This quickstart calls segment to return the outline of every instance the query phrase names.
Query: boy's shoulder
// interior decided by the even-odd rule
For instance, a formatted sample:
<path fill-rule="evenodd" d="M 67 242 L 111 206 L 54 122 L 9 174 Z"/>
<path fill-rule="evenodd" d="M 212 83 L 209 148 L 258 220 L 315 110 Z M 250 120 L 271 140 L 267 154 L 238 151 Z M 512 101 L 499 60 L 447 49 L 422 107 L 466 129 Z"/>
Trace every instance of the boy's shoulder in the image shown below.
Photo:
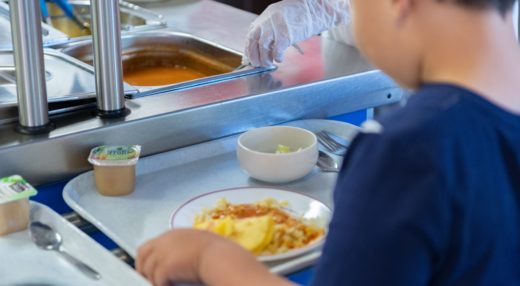
<path fill-rule="evenodd" d="M 476 154 L 495 152 L 506 145 L 518 152 L 518 145 L 520 141 L 520 116 L 510 113 L 488 101 L 483 97 L 465 88 L 447 84 L 429 84 L 420 89 L 410 97 L 407 103 L 403 108 L 387 113 L 373 121 L 366 122 L 363 126 L 362 131 L 353 144 L 358 145 L 368 153 L 389 154 L 397 154 L 395 160 L 404 160 L 408 158 L 413 161 L 417 157 L 429 158 L 431 164 L 446 164 L 446 160 L 463 159 L 468 160 Z"/>
<path fill-rule="evenodd" d="M 380 125 L 380 134 L 383 139 L 414 142 L 421 140 L 426 140 L 431 143 L 438 141 L 445 141 L 450 138 L 456 138 L 462 136 L 468 136 L 474 125 L 483 123 L 490 119 L 485 117 L 485 110 L 481 108 L 477 98 L 479 96 L 469 91 L 453 85 L 439 84 L 426 85 L 411 95 L 406 105 L 402 108 L 383 115 L 376 120 Z"/>

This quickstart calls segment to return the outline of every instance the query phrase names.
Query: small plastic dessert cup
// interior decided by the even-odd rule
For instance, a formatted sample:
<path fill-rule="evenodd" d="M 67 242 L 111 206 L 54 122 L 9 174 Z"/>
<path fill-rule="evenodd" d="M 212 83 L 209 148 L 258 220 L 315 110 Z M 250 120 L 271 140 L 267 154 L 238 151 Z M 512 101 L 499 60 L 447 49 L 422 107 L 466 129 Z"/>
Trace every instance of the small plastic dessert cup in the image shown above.
<path fill-rule="evenodd" d="M 135 166 L 139 158 L 141 146 L 137 145 L 119 145 L 115 146 L 100 146 L 92 149 L 89 156 L 88 160 L 94 167 L 95 184 L 98 192 L 102 195 L 107 196 L 120 196 L 127 195 L 133 192 L 135 187 Z"/>
<path fill-rule="evenodd" d="M 29 184 L 25 179 L 18 175 L 15 175 L 0 179 L 0 236 L 8 235 L 8 234 L 23 230 L 27 228 L 29 221 L 30 208 L 29 197 L 36 195 L 37 193 L 36 189 Z"/>

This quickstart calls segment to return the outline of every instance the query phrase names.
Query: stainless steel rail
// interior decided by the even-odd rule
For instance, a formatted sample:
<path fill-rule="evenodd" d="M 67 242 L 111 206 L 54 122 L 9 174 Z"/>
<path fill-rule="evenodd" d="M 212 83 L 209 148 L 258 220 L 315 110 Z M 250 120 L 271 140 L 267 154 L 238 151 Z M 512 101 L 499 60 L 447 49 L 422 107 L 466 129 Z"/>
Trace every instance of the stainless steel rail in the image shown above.
<path fill-rule="evenodd" d="M 98 112 L 101 117 L 117 117 L 124 114 L 124 93 L 121 51 L 120 12 L 118 0 L 91 0 L 92 10 L 92 23 L 94 54 L 94 63 L 96 80 L 97 102 Z"/>
<path fill-rule="evenodd" d="M 63 215 L 66 220 L 87 234 L 91 234 L 99 231 L 95 226 L 83 218 L 75 212 L 71 212 Z M 111 250 L 112 254 L 122 261 L 129 265 L 133 267 L 134 265 L 134 260 L 129 254 L 119 247 Z"/>
<path fill-rule="evenodd" d="M 53 182 L 76 175 L 91 168 L 87 160 L 90 149 L 100 145 L 123 144 L 138 144 L 143 146 L 142 156 L 147 156 L 245 131 L 251 128 L 281 123 L 297 119 L 314 118 L 324 118 L 348 112 L 395 102 L 401 97 L 402 91 L 381 73 L 374 71 L 350 77 L 333 79 L 322 82 L 282 89 L 261 94 L 234 98 L 229 87 L 230 82 L 217 83 L 211 86 L 212 93 L 208 92 L 209 87 L 200 87 L 189 90 L 145 97 L 128 101 L 128 108 L 133 111 L 125 118 L 104 120 L 94 117 L 89 111 L 52 118 L 58 127 L 47 136 L 23 136 L 13 132 L 9 125 L 0 125 L 0 174 L 21 174 L 35 185 Z M 256 87 L 258 92 L 268 87 L 269 78 L 265 78 L 263 82 Z M 248 78 L 234 80 L 245 84 Z M 231 99 L 224 99 L 225 94 Z"/>
<path fill-rule="evenodd" d="M 88 221 L 83 218 L 75 212 L 71 212 L 69 213 L 63 214 L 63 217 L 69 222 L 84 232 L 88 234 L 93 233 L 99 231 L 95 226 Z"/>
<path fill-rule="evenodd" d="M 19 130 L 24 133 L 44 133 L 49 131 L 51 126 L 48 115 L 46 85 L 43 56 L 42 28 L 40 22 L 41 14 L 38 0 L 29 0 L 25 1 L 10 1 L 12 35 L 14 50 L 14 54 L 16 69 L 17 92 L 19 111 Z"/>
<path fill-rule="evenodd" d="M 83 110 L 51 116 L 57 127 L 48 134 L 37 136 L 29 136 L 15 132 L 13 123 L 0 124 L 0 176 L 21 174 L 33 184 L 37 185 L 65 179 L 91 168 L 86 159 L 91 148 L 102 144 L 139 144 L 143 146 L 142 157 L 238 133 L 254 127 L 276 124 L 298 119 L 313 118 L 322 118 L 396 102 L 402 97 L 402 90 L 385 75 L 371 67 L 356 49 L 333 41 L 324 37 L 315 37 L 299 44 L 306 51 L 304 56 L 291 49 L 287 51 L 284 63 L 279 64 L 277 70 L 228 80 L 184 90 L 170 91 L 160 94 L 126 101 L 126 108 L 132 112 L 123 118 L 103 119 L 96 116 L 92 110 Z M 256 16 L 210 0 L 193 1 L 172 1 L 156 3 L 148 6 L 151 10 L 167 15 L 168 26 L 164 31 L 183 32 L 240 52 L 249 26 Z"/>

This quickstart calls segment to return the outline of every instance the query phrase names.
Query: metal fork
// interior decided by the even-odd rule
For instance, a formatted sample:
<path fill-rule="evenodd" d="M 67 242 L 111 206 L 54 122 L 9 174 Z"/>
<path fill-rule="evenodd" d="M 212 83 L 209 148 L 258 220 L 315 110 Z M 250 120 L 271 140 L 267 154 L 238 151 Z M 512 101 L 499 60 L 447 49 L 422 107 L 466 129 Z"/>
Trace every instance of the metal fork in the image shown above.
<path fill-rule="evenodd" d="M 323 146 L 330 152 L 336 155 L 343 156 L 345 155 L 348 148 L 348 146 L 340 142 L 331 135 L 328 131 L 323 130 L 316 132 L 316 135 L 319 143 Z"/>
<path fill-rule="evenodd" d="M 338 173 L 340 169 L 335 159 L 328 154 L 320 150 L 319 149 L 319 154 L 318 158 L 317 165 L 323 172 L 334 172 Z"/>

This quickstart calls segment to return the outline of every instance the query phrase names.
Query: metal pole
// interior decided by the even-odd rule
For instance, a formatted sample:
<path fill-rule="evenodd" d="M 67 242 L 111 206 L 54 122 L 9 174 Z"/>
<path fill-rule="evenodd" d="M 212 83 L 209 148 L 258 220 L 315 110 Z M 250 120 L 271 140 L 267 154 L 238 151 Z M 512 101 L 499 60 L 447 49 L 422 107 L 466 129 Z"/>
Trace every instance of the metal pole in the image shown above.
<path fill-rule="evenodd" d="M 10 0 L 10 14 L 14 52 L 14 58 L 16 69 L 16 81 L 18 102 L 19 118 L 19 131 L 25 133 L 46 133 L 52 128 L 48 116 L 48 107 L 45 76 L 42 35 L 41 20 L 40 1 L 36 0 Z"/>
<path fill-rule="evenodd" d="M 96 78 L 97 104 L 98 113 L 100 117 L 119 117 L 125 115 L 123 76 L 122 70 L 120 20 L 119 4 L 119 0 L 91 0 L 92 26 L 94 57 L 95 74 Z"/>

